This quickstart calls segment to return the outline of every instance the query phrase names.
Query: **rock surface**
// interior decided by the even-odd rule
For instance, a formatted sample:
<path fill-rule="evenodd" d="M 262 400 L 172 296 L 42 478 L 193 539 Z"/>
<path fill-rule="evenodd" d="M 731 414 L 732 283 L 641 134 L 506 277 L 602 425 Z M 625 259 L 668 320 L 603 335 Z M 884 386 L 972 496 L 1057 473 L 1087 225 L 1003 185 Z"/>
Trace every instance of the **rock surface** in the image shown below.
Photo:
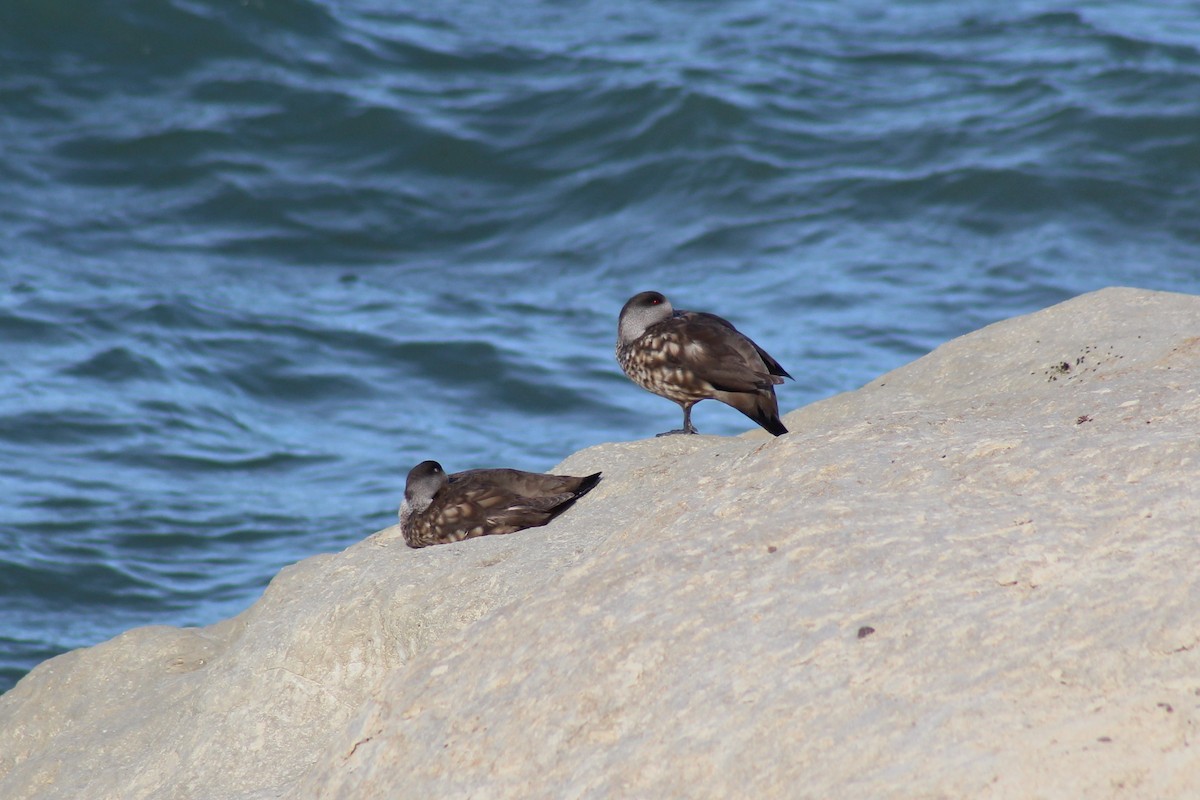
<path fill-rule="evenodd" d="M 1200 796 L 1200 499 L 1200 298 L 1112 288 L 969 334 L 861 389 L 788 414 L 789 436 L 681 437 L 599 446 L 576 454 L 552 471 L 579 474 L 603 469 L 606 478 L 584 501 L 546 528 L 413 551 L 389 528 L 339 554 L 314 557 L 283 571 L 256 605 L 234 619 L 201 629 L 146 628 L 46 662 L 0 699 L 0 798 L 702 797 L 1139 798 Z"/>

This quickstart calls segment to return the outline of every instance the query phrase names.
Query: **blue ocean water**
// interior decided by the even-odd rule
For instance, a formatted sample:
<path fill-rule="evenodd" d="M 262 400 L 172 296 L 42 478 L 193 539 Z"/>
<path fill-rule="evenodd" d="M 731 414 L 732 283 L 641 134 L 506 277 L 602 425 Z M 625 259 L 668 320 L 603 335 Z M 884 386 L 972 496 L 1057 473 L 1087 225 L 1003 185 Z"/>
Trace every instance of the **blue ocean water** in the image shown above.
<path fill-rule="evenodd" d="M 42 659 L 143 624 L 203 625 L 245 609 L 283 564 L 348 545 L 393 521 L 407 468 L 429 457 L 454 470 L 496 465 L 543 470 L 585 445 L 649 436 L 679 423 L 678 408 L 628 383 L 612 358 L 617 310 L 631 293 L 658 288 L 682 307 L 714 311 L 736 322 L 798 378 L 779 389 L 784 411 L 860 385 L 968 330 L 1111 284 L 1200 293 L 1200 17 L 1193 2 L 784 2 L 777 0 L 408 3 L 372 0 L 6 0 L 0 10 L 0 692 Z M 702 432 L 732 434 L 751 425 L 734 410 L 703 403 L 693 417 Z"/>

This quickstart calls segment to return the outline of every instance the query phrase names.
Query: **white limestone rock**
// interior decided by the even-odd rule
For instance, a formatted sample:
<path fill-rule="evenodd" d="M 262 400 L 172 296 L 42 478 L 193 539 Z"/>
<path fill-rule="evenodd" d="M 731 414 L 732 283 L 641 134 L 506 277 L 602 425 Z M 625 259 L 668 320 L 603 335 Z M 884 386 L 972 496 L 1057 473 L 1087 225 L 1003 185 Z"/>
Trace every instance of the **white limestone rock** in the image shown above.
<path fill-rule="evenodd" d="M 1200 692 L 1200 299 L 1111 289 L 966 336 L 862 389 L 787 415 L 791 435 L 773 441 L 710 439 L 684 458 L 656 442 L 637 443 L 641 477 L 614 470 L 605 507 L 640 506 L 644 514 L 614 529 L 601 550 L 523 603 L 502 608 L 390 676 L 361 715 L 290 797 L 384 798 L 389 797 L 1200 797 L 1200 743 L 1195 746 Z M 560 470 L 606 466 L 609 447 L 570 458 Z"/>
<path fill-rule="evenodd" d="M 336 555 L 313 556 L 280 572 L 257 603 L 233 619 L 200 629 L 137 628 L 102 644 L 65 654 L 41 664 L 0 699 L 0 798 L 161 798 L 168 800 L 275 797 L 298 781 L 324 746 L 360 708 L 383 677 L 432 644 L 501 606 L 535 591 L 596 545 L 600 536 L 571 536 L 552 528 L 522 532 L 537 539 L 536 545 L 513 536 L 479 539 L 476 547 L 443 546 L 411 551 L 393 526 Z M 603 483 L 592 493 L 603 497 Z"/>
<path fill-rule="evenodd" d="M 387 530 L 335 556 L 318 556 L 283 571 L 259 602 L 237 618 L 199 630 L 148 628 L 48 661 L 0 699 L 0 798 L 541 797 L 1200 797 L 1200 612 L 1200 438 L 1200 298 L 1113 288 L 969 334 L 861 389 L 788 414 L 786 436 L 678 437 L 596 447 L 573 455 L 554 472 L 606 474 L 598 488 L 547 528 L 412 551 Z"/>

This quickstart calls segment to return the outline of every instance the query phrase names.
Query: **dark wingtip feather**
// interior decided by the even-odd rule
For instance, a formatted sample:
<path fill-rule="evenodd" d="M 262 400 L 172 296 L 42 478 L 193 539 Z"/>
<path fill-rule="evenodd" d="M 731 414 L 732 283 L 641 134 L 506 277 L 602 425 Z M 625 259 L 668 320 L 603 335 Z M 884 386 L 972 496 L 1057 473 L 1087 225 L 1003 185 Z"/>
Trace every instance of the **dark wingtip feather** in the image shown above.
<path fill-rule="evenodd" d="M 583 477 L 576 491 L 576 498 L 580 497 L 587 493 L 597 485 L 601 478 L 602 473 L 598 472 L 593 474 Z"/>
<path fill-rule="evenodd" d="M 758 413 L 753 414 L 742 411 L 764 429 L 775 436 L 779 436 L 789 432 L 782 422 L 777 411 L 771 408 L 763 408 L 760 406 L 757 410 Z"/>

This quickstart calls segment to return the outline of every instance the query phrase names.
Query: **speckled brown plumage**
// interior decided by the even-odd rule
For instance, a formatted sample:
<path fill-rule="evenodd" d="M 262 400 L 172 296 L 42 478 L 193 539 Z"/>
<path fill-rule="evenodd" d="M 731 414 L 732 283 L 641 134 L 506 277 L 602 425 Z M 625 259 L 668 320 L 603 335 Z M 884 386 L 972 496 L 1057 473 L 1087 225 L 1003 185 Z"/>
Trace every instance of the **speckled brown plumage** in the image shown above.
<path fill-rule="evenodd" d="M 680 405 L 684 414 L 683 429 L 669 433 L 697 433 L 690 420 L 691 407 L 703 399 L 716 399 L 738 410 L 777 437 L 788 431 L 780 420 L 774 386 L 791 377 L 775 359 L 726 320 L 713 314 L 673 309 L 669 299 L 657 292 L 643 292 L 631 298 L 622 309 L 618 326 L 617 359 L 625 373 L 637 384 Z"/>
<path fill-rule="evenodd" d="M 401 529 L 406 543 L 415 548 L 489 535 L 506 534 L 546 524 L 594 487 L 600 479 L 601 473 L 578 477 L 533 473 L 510 469 L 492 469 L 472 470 L 447 475 L 437 462 L 425 461 L 413 468 L 407 478 L 404 500 L 399 511 Z"/>

